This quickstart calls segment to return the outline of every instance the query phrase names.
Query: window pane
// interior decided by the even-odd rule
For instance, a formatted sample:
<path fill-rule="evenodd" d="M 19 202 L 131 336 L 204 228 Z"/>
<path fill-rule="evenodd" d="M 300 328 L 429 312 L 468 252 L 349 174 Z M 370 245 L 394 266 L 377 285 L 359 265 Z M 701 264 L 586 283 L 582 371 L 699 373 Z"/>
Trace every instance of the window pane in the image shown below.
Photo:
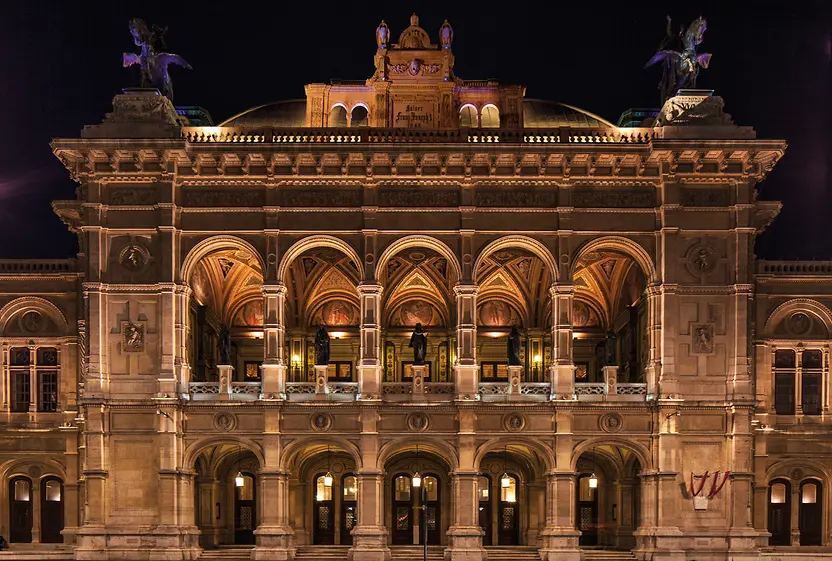
<path fill-rule="evenodd" d="M 59 481 L 54 480 L 50 480 L 45 483 L 45 501 L 54 501 L 58 502 L 61 501 L 61 485 Z"/>
<path fill-rule="evenodd" d="M 16 372 L 12 373 L 12 410 L 16 412 L 23 412 L 28 411 L 30 398 L 30 375 L 28 370 L 21 372 Z"/>
<path fill-rule="evenodd" d="M 804 414 L 811 415 L 819 415 L 821 412 L 820 400 L 821 401 L 821 374 L 812 374 L 804 371 L 802 379 L 802 409 Z"/>
<path fill-rule="evenodd" d="M 517 485 L 515 477 L 509 475 L 509 487 L 502 487 L 502 480 L 500 484 L 501 488 L 501 501 L 505 502 L 512 503 L 516 502 Z"/>
<path fill-rule="evenodd" d="M 775 353 L 775 368 L 794 368 L 796 363 L 795 354 L 794 350 L 776 350 Z"/>
<path fill-rule="evenodd" d="M 786 503 L 786 485 L 782 483 L 774 483 L 771 487 L 771 504 L 782 504 Z"/>
<path fill-rule="evenodd" d="M 793 373 L 781 374 L 779 373 L 775 375 L 775 409 L 777 414 L 794 414 L 795 410 L 795 378 Z"/>
<path fill-rule="evenodd" d="M 239 500 L 249 501 L 254 499 L 254 481 L 252 477 L 244 474 L 243 477 L 243 481 L 244 483 L 242 487 L 237 487 L 238 496 Z"/>
<path fill-rule="evenodd" d="M 357 481 L 356 477 L 352 476 L 346 476 L 343 481 L 343 488 L 344 500 L 352 501 L 357 500 Z"/>
<path fill-rule="evenodd" d="M 589 477 L 583 477 L 579 479 L 579 501 L 592 501 L 594 498 L 594 490 L 589 485 Z"/>
<path fill-rule="evenodd" d="M 316 501 L 328 501 L 332 500 L 332 487 L 325 485 L 325 476 L 319 476 L 316 480 Z"/>
<path fill-rule="evenodd" d="M 56 348 L 47 347 L 45 348 L 39 348 L 37 351 L 37 366 L 56 366 L 58 363 L 58 354 Z"/>
<path fill-rule="evenodd" d="M 28 348 L 12 348 L 10 351 L 10 366 L 28 366 L 30 363 L 30 353 Z"/>
<path fill-rule="evenodd" d="M 818 369 L 822 368 L 822 352 L 819 350 L 807 350 L 802 353 L 802 365 L 803 369 L 808 368 Z"/>
<path fill-rule="evenodd" d="M 423 484 L 425 488 L 426 498 L 427 501 L 438 501 L 438 480 L 432 476 L 428 476 L 423 479 Z"/>
<path fill-rule="evenodd" d="M 489 482 L 488 478 L 484 476 L 480 476 L 478 479 L 478 497 L 479 501 L 489 501 Z"/>
<path fill-rule="evenodd" d="M 411 481 L 409 477 L 405 476 L 400 476 L 395 479 L 395 501 L 409 501 L 411 497 L 410 495 L 411 489 Z"/>
<path fill-rule="evenodd" d="M 20 479 L 15 481 L 14 488 L 15 501 L 30 501 L 30 483 L 26 480 Z"/>
<path fill-rule="evenodd" d="M 803 485 L 801 502 L 805 504 L 815 504 L 817 500 L 817 485 L 814 483 L 807 483 Z"/>
<path fill-rule="evenodd" d="M 40 388 L 40 394 L 39 411 L 54 412 L 57 410 L 57 372 L 53 371 L 38 372 Z"/>

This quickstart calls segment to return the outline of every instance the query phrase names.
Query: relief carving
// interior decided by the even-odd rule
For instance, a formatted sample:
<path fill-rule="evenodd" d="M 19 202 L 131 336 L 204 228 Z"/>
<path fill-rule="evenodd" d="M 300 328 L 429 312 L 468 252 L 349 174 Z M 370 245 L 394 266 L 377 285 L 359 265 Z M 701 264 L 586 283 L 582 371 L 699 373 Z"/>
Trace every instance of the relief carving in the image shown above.
<path fill-rule="evenodd" d="M 682 190 L 681 204 L 687 206 L 725 206 L 729 204 L 729 192 L 725 189 L 716 188 L 714 189 L 704 189 L 686 188 Z"/>
<path fill-rule="evenodd" d="M 145 351 L 145 326 L 142 324 L 138 324 L 130 322 L 123 322 L 121 331 L 122 337 L 122 353 L 140 353 Z"/>
<path fill-rule="evenodd" d="M 557 193 L 553 191 L 525 191 L 501 190 L 477 190 L 475 199 L 477 206 L 490 207 L 544 208 L 552 208 L 557 206 Z"/>
<path fill-rule="evenodd" d="M 686 258 L 686 265 L 691 275 L 698 278 L 703 281 L 715 271 L 720 259 L 719 253 L 714 246 L 704 242 L 698 242 L 691 247 L 688 252 Z"/>
<path fill-rule="evenodd" d="M 183 204 L 186 206 L 209 207 L 250 207 L 263 206 L 265 202 L 264 192 L 259 190 L 237 191 L 238 190 L 220 191 L 207 191 L 200 189 L 190 189 L 183 192 Z"/>
<path fill-rule="evenodd" d="M 628 190 L 606 190 L 584 189 L 575 189 L 572 195 L 573 206 L 580 208 L 615 208 L 620 207 L 643 208 L 649 208 L 655 206 L 654 199 L 654 191 L 650 189 Z"/>
<path fill-rule="evenodd" d="M 379 191 L 379 205 L 385 207 L 454 207 L 459 206 L 459 190 L 443 190 L 439 191 L 414 189 L 412 190 L 388 189 Z"/>
<path fill-rule="evenodd" d="M 709 323 L 705 324 L 691 324 L 691 355 L 709 355 L 714 353 L 714 324 Z"/>
<path fill-rule="evenodd" d="M 115 188 L 110 191 L 110 205 L 145 205 L 154 204 L 156 197 L 156 188 Z"/>
<path fill-rule="evenodd" d="M 135 244 L 128 244 L 120 251 L 118 260 L 119 264 L 130 272 L 136 272 L 142 270 L 148 263 L 150 256 L 149 252 L 145 247 Z"/>
<path fill-rule="evenodd" d="M 318 190 L 296 189 L 281 189 L 280 194 L 281 206 L 296 207 L 357 207 L 362 205 L 362 190 L 356 189 Z"/>

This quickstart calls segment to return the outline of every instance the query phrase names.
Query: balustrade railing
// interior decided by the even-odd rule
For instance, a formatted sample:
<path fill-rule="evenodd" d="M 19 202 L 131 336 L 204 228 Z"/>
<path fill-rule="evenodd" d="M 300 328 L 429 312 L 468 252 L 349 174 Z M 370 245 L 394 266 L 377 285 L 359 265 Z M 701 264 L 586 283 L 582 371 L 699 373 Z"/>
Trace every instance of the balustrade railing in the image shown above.
<path fill-rule="evenodd" d="M 358 393 L 358 382 L 329 382 L 328 384 L 329 394 L 354 395 Z"/>
<path fill-rule="evenodd" d="M 479 385 L 479 394 L 482 396 L 508 395 L 509 391 L 509 383 L 481 382 Z"/>
<path fill-rule="evenodd" d="M 219 394 L 219 382 L 189 382 L 189 393 L 192 398 L 199 395 L 204 395 Z"/>
<path fill-rule="evenodd" d="M 580 396 L 591 395 L 605 395 L 605 383 L 575 383 L 575 392 L 580 400 Z"/>
<path fill-rule="evenodd" d="M 551 394 L 551 384 L 548 382 L 525 382 L 520 384 L 520 394 L 530 396 L 542 396 L 548 398 Z"/>
<path fill-rule="evenodd" d="M 287 382 L 285 390 L 287 395 L 316 394 L 316 387 L 315 383 L 307 382 Z"/>
<path fill-rule="evenodd" d="M 408 382 L 407 383 L 391 382 L 385 382 L 382 386 L 382 392 L 384 396 L 395 395 L 407 395 L 411 394 L 412 390 L 412 384 Z"/>
<path fill-rule="evenodd" d="M 451 382 L 431 382 L 425 384 L 425 393 L 435 395 L 454 395 L 455 391 L 455 384 Z"/>
<path fill-rule="evenodd" d="M 218 382 L 190 382 L 188 386 L 188 391 L 190 399 L 195 400 L 223 399 L 244 400 L 256 400 L 261 398 L 262 394 L 262 386 L 261 382 L 233 382 L 228 386 L 223 386 Z"/>

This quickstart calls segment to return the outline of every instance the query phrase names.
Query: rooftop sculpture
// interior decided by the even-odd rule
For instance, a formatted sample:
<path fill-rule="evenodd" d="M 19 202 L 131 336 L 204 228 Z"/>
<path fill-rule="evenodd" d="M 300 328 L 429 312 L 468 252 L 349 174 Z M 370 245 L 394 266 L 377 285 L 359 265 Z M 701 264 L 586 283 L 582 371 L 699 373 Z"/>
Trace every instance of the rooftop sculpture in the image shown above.
<path fill-rule="evenodd" d="M 701 16 L 692 22 L 686 31 L 683 25 L 677 35 L 673 35 L 671 27 L 671 17 L 667 16 L 666 36 L 662 41 L 656 54 L 645 64 L 645 68 L 649 67 L 658 62 L 663 62 L 663 72 L 659 87 L 661 94 L 661 103 L 674 96 L 679 89 L 695 89 L 697 79 L 700 69 L 708 67 L 712 55 L 709 53 L 697 54 L 697 46 L 702 43 L 704 33 L 707 27 L 707 20 Z"/>
<path fill-rule="evenodd" d="M 180 55 L 156 51 L 155 45 L 158 41 L 164 47 L 163 35 L 166 29 L 159 29 L 155 25 L 151 31 L 141 18 L 132 18 L 129 24 L 130 33 L 133 37 L 135 45 L 142 48 L 139 54 L 133 53 L 123 53 L 123 66 L 127 67 L 136 64 L 140 65 L 141 73 L 141 88 L 157 88 L 164 96 L 173 102 L 173 92 L 172 83 L 168 71 L 168 64 L 175 64 L 188 69 L 193 69 Z"/>

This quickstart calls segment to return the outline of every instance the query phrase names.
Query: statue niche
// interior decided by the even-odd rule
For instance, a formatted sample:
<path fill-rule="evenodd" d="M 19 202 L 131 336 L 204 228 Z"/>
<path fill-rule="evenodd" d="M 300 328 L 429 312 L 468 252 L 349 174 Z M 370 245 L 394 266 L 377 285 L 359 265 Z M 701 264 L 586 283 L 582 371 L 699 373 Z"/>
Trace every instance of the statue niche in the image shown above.
<path fill-rule="evenodd" d="M 413 348 L 414 356 L 414 364 L 419 365 L 425 365 L 427 342 L 427 337 L 422 327 L 422 323 L 417 323 L 413 332 L 408 347 Z"/>
<path fill-rule="evenodd" d="M 317 331 L 314 343 L 315 353 L 315 366 L 327 365 L 329 363 L 330 355 L 330 337 L 325 327 L 322 324 Z"/>
<path fill-rule="evenodd" d="M 517 326 L 513 326 L 507 340 L 507 347 L 508 361 L 510 366 L 518 366 L 522 365 L 520 356 L 521 350 L 521 336 Z"/>

